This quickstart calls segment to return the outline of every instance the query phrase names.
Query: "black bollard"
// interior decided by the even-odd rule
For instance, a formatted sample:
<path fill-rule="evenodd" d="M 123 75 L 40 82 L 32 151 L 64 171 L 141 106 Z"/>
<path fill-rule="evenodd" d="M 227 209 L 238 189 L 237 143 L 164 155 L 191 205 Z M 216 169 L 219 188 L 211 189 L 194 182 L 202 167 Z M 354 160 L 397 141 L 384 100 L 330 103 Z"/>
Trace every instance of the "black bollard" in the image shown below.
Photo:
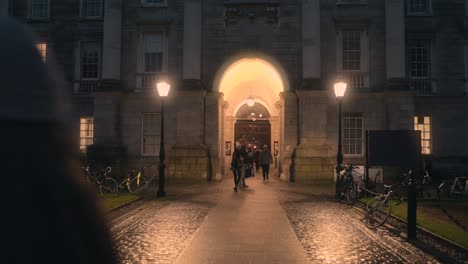
<path fill-rule="evenodd" d="M 409 181 L 408 197 L 407 212 L 408 219 L 407 220 L 407 238 L 408 240 L 412 240 L 416 239 L 416 223 L 417 215 L 416 217 L 417 205 L 417 193 L 414 175 L 414 173 L 411 173 Z"/>

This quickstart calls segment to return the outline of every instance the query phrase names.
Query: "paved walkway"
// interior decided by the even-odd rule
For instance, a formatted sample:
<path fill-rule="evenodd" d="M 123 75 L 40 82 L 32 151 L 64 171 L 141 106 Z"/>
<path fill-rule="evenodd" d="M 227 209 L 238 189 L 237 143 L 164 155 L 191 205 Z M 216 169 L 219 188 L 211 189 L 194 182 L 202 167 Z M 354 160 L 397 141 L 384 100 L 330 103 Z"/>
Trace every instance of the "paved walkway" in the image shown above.
<path fill-rule="evenodd" d="M 327 194 L 332 195 L 334 190 L 333 186 L 315 186 L 284 183 L 273 177 L 267 182 L 263 182 L 259 176 L 246 180 L 250 188 L 240 189 L 236 194 L 232 189 L 232 178 L 228 178 L 223 181 L 191 185 L 168 185 L 166 191 L 168 196 L 164 199 L 155 199 L 143 200 L 130 207 L 116 213 L 112 217 L 112 229 L 117 249 L 123 263 L 139 264 L 150 263 L 158 264 L 237 263 L 241 264 L 256 263 L 412 263 L 439 263 L 431 256 L 426 254 L 401 238 L 383 229 L 369 230 L 360 219 L 360 215 L 351 207 L 337 202 Z"/>
<path fill-rule="evenodd" d="M 291 226 L 284 210 L 280 204 L 276 193 L 268 186 L 268 182 L 263 182 L 257 178 L 248 179 L 249 188 L 241 189 L 236 193 L 232 191 L 223 195 L 217 206 L 209 215 L 188 246 L 183 252 L 176 263 L 180 264 L 213 263 L 302 263 L 308 263 L 306 254 Z"/>

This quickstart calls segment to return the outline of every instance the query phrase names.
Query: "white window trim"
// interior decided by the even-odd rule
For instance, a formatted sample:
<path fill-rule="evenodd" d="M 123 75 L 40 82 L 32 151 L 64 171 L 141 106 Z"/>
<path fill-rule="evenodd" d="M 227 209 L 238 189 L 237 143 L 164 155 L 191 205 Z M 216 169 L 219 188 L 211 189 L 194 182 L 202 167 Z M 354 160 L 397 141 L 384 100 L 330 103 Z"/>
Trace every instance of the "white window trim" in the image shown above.
<path fill-rule="evenodd" d="M 159 150 L 155 151 L 157 152 L 153 154 L 150 154 L 144 153 L 144 115 L 147 114 L 152 114 L 159 115 L 159 120 L 160 122 L 162 117 L 161 114 L 163 113 L 159 112 L 142 112 L 140 118 L 140 150 L 141 156 L 146 156 L 144 157 L 150 156 L 154 157 L 155 156 L 159 156 L 159 153 L 161 145 L 159 143 Z M 159 134 L 155 134 L 153 135 L 161 137 L 160 131 Z M 160 123 L 158 126 L 161 127 Z"/>
<path fill-rule="evenodd" d="M 141 5 L 144 7 L 166 7 L 167 5 L 167 0 L 164 0 L 163 3 L 146 3 L 146 0 L 141 0 Z"/>
<path fill-rule="evenodd" d="M 140 91 L 144 90 L 143 85 L 143 77 L 141 77 L 145 74 L 144 67 L 144 37 L 145 33 L 156 33 L 161 34 L 162 38 L 162 68 L 161 72 L 155 73 L 154 74 L 166 76 L 168 71 L 168 38 L 165 30 L 143 30 L 138 34 L 137 57 L 137 63 L 136 67 L 137 71 L 136 82 L 136 90 L 140 90 Z"/>
<path fill-rule="evenodd" d="M 369 44 L 368 33 L 366 29 L 362 28 L 339 28 L 337 32 L 336 39 L 336 68 L 338 73 L 344 73 L 342 74 L 351 73 L 360 73 L 364 74 L 364 88 L 369 88 L 369 78 L 370 74 L 369 69 Z M 342 45 L 343 37 L 342 32 L 345 30 L 357 30 L 361 31 L 361 49 L 360 66 L 360 70 L 342 70 L 342 61 L 343 57 L 342 50 Z"/>
<path fill-rule="evenodd" d="M 33 0 L 29 0 L 28 3 L 28 17 L 29 19 L 38 20 L 46 20 L 50 19 L 50 0 L 48 0 L 48 4 L 47 5 L 48 9 L 47 12 L 47 16 L 45 17 L 37 17 L 33 16 L 32 11 L 33 13 Z"/>
<path fill-rule="evenodd" d="M 361 113 L 362 117 L 361 138 L 361 154 L 347 154 L 343 151 L 345 151 L 344 142 L 345 133 L 344 132 L 345 129 L 344 124 L 345 117 L 345 111 L 342 116 L 342 123 L 343 125 L 342 130 L 343 128 L 342 135 L 342 144 L 343 156 L 347 158 L 360 158 L 365 156 L 365 115 L 362 111 Z M 346 112 L 347 113 L 354 113 L 352 112 Z"/>
<path fill-rule="evenodd" d="M 104 16 L 104 1 L 106 0 L 101 0 L 101 14 L 98 16 L 84 16 L 83 9 L 83 2 L 87 0 L 80 0 L 80 18 L 85 19 L 102 19 Z"/>
<path fill-rule="evenodd" d="M 415 12 L 411 13 L 410 10 L 410 1 L 412 0 L 406 0 L 406 15 L 409 16 L 432 16 L 433 12 L 432 4 L 432 0 L 426 0 L 427 2 L 428 7 L 428 11 L 426 12 Z"/>

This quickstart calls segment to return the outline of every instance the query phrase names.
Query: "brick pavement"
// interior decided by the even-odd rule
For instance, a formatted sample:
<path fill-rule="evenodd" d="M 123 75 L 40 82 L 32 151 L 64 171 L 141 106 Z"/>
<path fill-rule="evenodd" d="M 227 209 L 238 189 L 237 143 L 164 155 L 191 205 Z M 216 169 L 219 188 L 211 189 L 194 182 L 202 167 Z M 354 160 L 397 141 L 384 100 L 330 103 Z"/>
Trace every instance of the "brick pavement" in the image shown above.
<path fill-rule="evenodd" d="M 232 180 L 228 179 L 220 183 L 203 184 L 194 186 L 167 187 L 168 198 L 163 200 L 153 200 L 138 208 L 115 219 L 112 224 L 116 242 L 124 263 L 315 263 L 438 263 L 433 258 L 403 240 L 381 230 L 375 231 L 368 230 L 359 219 L 354 210 L 345 205 L 336 202 L 325 195 L 333 193 L 333 186 L 300 186 L 280 182 L 274 177 L 268 182 L 262 182 L 259 176 L 247 181 L 251 188 L 243 189 L 236 193 L 232 191 Z"/>

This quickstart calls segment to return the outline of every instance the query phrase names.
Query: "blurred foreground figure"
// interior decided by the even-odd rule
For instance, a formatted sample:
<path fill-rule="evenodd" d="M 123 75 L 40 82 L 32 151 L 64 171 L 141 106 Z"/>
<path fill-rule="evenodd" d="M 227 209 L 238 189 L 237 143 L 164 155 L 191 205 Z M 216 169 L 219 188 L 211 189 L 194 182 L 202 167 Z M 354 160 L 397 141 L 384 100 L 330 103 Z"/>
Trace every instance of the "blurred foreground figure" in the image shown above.
<path fill-rule="evenodd" d="M 2 263 L 96 263 L 103 264 L 118 263 L 107 226 L 96 196 L 86 188 L 78 174 L 77 149 L 72 146 L 64 115 L 69 112 L 66 108 L 67 100 L 61 93 L 67 94 L 70 90 L 64 83 L 59 81 L 61 77 L 52 70 L 53 62 L 48 59 L 47 66 L 43 64 L 31 36 L 23 26 L 12 20 L 0 19 L 0 33 L 3 39 L 0 43 L 1 58 L 0 63 L 0 114 L 2 147 L 1 151 L 2 193 L 3 202 L 2 207 Z"/>

